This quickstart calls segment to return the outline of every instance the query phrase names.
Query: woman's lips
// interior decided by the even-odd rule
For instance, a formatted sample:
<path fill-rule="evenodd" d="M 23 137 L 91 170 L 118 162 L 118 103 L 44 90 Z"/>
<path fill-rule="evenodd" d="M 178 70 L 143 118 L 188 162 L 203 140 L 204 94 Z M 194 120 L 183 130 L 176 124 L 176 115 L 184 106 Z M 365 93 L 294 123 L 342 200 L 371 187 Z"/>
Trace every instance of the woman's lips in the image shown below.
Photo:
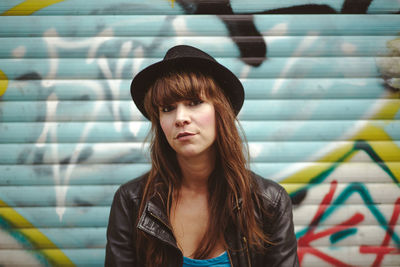
<path fill-rule="evenodd" d="M 187 132 L 181 132 L 183 133 L 179 133 L 176 137 L 175 139 L 179 140 L 183 140 L 190 139 L 193 135 L 194 137 L 195 133 Z"/>

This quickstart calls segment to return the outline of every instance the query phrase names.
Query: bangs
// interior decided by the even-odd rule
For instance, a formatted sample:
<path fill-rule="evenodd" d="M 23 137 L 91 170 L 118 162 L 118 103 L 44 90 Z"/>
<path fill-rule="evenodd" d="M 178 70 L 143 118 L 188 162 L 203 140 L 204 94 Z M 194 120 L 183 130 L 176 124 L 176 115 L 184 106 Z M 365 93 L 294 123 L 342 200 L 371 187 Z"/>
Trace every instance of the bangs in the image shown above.
<path fill-rule="evenodd" d="M 208 100 L 214 103 L 219 102 L 227 103 L 231 110 L 231 105 L 229 101 L 225 96 L 221 88 L 211 75 L 203 72 L 183 70 L 184 71 L 179 71 L 168 73 L 157 79 L 149 89 L 145 96 L 144 103 L 144 107 L 151 121 L 157 123 L 159 116 L 159 111 L 160 107 L 168 106 L 180 101 L 184 101 L 188 100 L 192 101 L 203 100 Z"/>
<path fill-rule="evenodd" d="M 204 74 L 192 72 L 183 72 L 181 73 L 171 73 L 158 79 L 150 89 L 152 97 L 151 98 L 152 106 L 157 107 L 170 105 L 174 103 L 179 101 L 190 100 L 197 100 L 201 99 L 205 97 L 210 98 L 210 91 L 216 86 L 214 80 L 210 77 L 204 75 Z"/>

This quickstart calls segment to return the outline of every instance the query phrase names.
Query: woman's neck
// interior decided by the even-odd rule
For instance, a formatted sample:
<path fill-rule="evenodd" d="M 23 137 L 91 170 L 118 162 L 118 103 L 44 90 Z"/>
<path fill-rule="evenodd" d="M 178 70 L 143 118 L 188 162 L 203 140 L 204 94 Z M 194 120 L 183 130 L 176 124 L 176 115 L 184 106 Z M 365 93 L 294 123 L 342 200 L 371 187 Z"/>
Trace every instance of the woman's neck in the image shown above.
<path fill-rule="evenodd" d="M 203 191 L 208 190 L 208 179 L 215 166 L 215 155 L 204 154 L 197 157 L 189 157 L 191 158 L 177 156 L 177 158 L 181 169 L 182 175 L 182 187 L 190 190 L 197 191 Z"/>

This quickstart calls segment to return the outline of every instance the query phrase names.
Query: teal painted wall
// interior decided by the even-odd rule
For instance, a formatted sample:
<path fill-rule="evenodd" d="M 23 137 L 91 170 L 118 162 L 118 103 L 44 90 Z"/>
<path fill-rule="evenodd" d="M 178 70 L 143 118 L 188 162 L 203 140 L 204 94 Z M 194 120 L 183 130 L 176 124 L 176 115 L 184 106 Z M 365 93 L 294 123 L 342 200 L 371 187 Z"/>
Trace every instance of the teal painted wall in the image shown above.
<path fill-rule="evenodd" d="M 400 92 L 400 2 L 393 0 L 300 1 L 224 0 L 199 1 L 135 0 L 126 1 L 80 0 L 19 1 L 0 1 L 0 126 L 0 266 L 103 266 L 105 235 L 112 196 L 119 185 L 145 172 L 149 168 L 146 145 L 141 145 L 150 126 L 130 100 L 129 87 L 132 77 L 148 64 L 160 60 L 168 48 L 177 44 L 195 45 L 211 54 L 240 77 L 245 87 L 246 99 L 239 117 L 249 141 L 253 170 L 284 185 L 294 204 L 294 217 L 299 246 L 298 253 L 302 266 L 400 266 Z"/>

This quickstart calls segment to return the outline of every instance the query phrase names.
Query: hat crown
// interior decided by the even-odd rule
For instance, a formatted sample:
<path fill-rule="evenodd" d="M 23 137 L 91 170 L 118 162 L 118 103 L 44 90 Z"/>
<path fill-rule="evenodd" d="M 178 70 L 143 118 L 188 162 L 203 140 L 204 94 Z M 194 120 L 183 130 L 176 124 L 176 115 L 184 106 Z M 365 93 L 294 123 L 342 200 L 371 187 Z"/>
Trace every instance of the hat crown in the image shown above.
<path fill-rule="evenodd" d="M 179 45 L 169 49 L 165 55 L 164 59 L 147 67 L 138 73 L 131 82 L 131 92 L 132 98 L 140 112 L 146 117 L 149 118 L 144 106 L 144 99 L 147 92 L 156 79 L 165 74 L 173 72 L 174 70 L 178 71 L 187 70 L 197 71 L 206 73 L 212 77 L 219 85 L 229 99 L 236 116 L 238 114 L 243 104 L 244 98 L 244 89 L 239 79 L 228 69 L 219 63 L 211 56 L 205 52 L 192 46 L 184 45 Z"/>
<path fill-rule="evenodd" d="M 175 46 L 168 50 L 164 58 L 164 60 L 169 60 L 179 58 L 190 57 L 201 58 L 209 60 L 216 61 L 213 57 L 201 50 L 191 46 L 185 45 L 177 45 L 179 46 Z"/>

